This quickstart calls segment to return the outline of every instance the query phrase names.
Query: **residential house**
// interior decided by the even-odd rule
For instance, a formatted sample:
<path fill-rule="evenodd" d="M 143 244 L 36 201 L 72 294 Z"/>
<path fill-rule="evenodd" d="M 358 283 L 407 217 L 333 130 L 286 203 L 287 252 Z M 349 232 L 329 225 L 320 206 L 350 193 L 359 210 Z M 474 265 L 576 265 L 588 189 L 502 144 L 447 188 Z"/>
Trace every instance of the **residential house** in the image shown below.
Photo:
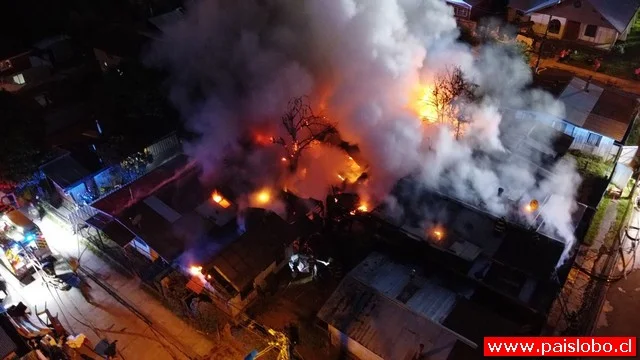
<path fill-rule="evenodd" d="M 475 30 L 477 24 L 476 21 L 480 16 L 486 13 L 487 6 L 493 0 L 444 0 L 454 9 L 454 15 L 459 25 L 472 31 Z"/>
<path fill-rule="evenodd" d="M 84 148 L 74 151 L 65 151 L 62 155 L 42 166 L 41 170 L 49 180 L 55 191 L 64 199 L 63 206 L 73 209 L 78 205 L 88 204 L 145 174 L 159 166 L 180 152 L 180 142 L 175 134 L 171 134 L 146 147 L 141 151 L 147 161 L 136 163 L 133 170 L 126 162 L 131 161 L 136 162 L 136 159 L 123 159 L 123 163 L 108 166 L 100 157 L 96 151 L 87 144 Z"/>
<path fill-rule="evenodd" d="M 69 37 L 62 35 L 46 38 L 34 44 L 31 48 L 16 52 L 0 60 L 0 88 L 7 91 L 16 92 L 28 88 L 32 88 L 41 84 L 50 79 L 56 67 L 68 63 L 74 56 L 74 50 Z"/>
<path fill-rule="evenodd" d="M 559 39 L 603 49 L 610 49 L 619 40 L 626 40 L 636 19 L 640 4 L 640 0 L 511 0 L 509 4 L 509 17 L 511 22 L 527 23 L 531 26 L 531 30 L 538 36 L 545 36 L 552 39 Z"/>
<path fill-rule="evenodd" d="M 346 276 L 318 313 L 318 317 L 327 327 L 332 345 L 340 346 L 356 359 L 415 359 L 418 353 L 429 354 L 429 359 L 449 359 L 455 346 L 474 347 L 479 345 L 443 325 L 443 323 L 456 304 L 458 295 L 457 291 L 447 287 L 437 275 L 416 271 L 409 266 L 393 261 L 388 257 L 379 253 L 373 253 Z M 470 283 L 458 289 L 462 292 L 469 291 L 474 287 Z"/>
<path fill-rule="evenodd" d="M 231 317 L 237 316 L 256 299 L 259 289 L 266 287 L 267 278 L 285 265 L 288 260 L 288 249 L 297 234 L 291 225 L 273 212 L 254 208 L 245 209 L 239 215 L 239 208 L 232 191 L 223 188 L 213 189 L 203 186 L 200 181 L 200 172 L 184 155 L 180 155 L 141 178 L 98 201 L 90 205 L 95 214 L 85 222 L 99 232 L 100 236 L 107 237 L 130 254 L 145 257 L 148 261 L 147 267 L 173 267 L 179 273 L 192 278 L 187 287 L 197 293 L 209 297 L 214 304 Z M 141 274 L 148 270 L 140 269 Z"/>
<path fill-rule="evenodd" d="M 518 111 L 516 116 L 522 120 L 535 118 L 574 138 L 571 148 L 602 157 L 610 160 L 616 157 L 639 115 L 640 104 L 636 95 L 601 86 L 590 81 L 576 77 L 565 77 L 553 82 L 555 94 L 560 101 L 565 105 L 565 113 L 562 119 L 551 115 L 528 111 Z"/>
<path fill-rule="evenodd" d="M 572 261 L 569 257 L 564 264 L 560 259 L 575 248 L 566 249 L 563 241 L 539 221 L 534 228 L 519 225 L 512 217 L 497 219 L 482 209 L 421 188 L 419 184 L 408 178 L 401 181 L 393 192 L 405 212 L 399 216 L 383 206 L 368 214 L 362 221 L 377 229 L 380 250 L 372 254 L 351 271 L 318 313 L 318 317 L 327 327 L 332 343 L 340 345 L 354 357 L 360 359 L 412 359 L 418 350 L 431 359 L 483 359 L 481 344 L 485 336 L 537 335 L 543 330 L 551 307 L 568 275 Z M 588 209 L 579 205 L 573 217 L 575 235 L 580 238 L 588 225 L 589 217 L 584 217 Z M 511 192 L 507 188 L 502 196 L 509 197 Z M 513 210 L 518 213 L 525 211 L 516 206 Z"/>

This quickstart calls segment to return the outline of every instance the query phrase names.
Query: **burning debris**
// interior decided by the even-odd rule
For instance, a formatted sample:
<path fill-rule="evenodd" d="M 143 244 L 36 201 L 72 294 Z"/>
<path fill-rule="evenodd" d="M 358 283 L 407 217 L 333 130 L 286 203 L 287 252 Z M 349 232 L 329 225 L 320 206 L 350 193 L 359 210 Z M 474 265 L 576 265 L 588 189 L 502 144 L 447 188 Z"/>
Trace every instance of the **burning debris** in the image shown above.
<path fill-rule="evenodd" d="M 212 200 L 219 205 L 225 209 L 229 208 L 232 204 L 217 191 L 214 191 L 211 196 Z"/>
<path fill-rule="evenodd" d="M 151 62 L 170 71 L 173 100 L 187 120 L 187 127 L 201 136 L 186 149 L 201 164 L 206 176 L 218 172 L 230 151 L 241 152 L 246 159 L 236 177 L 252 183 L 254 190 L 265 184 L 288 189 L 304 197 L 324 198 L 330 187 L 360 178 L 333 138 L 357 145 L 363 158 L 369 163 L 367 184 L 355 184 L 354 190 L 374 203 L 392 202 L 390 191 L 399 180 L 413 173 L 423 189 L 433 189 L 502 217 L 513 211 L 512 200 L 495 192 L 499 187 L 528 194 L 538 199 L 552 198 L 556 201 L 537 210 L 547 226 L 571 245 L 574 240 L 569 228 L 577 185 L 574 167 L 566 160 L 553 168 L 554 175 L 541 179 L 536 168 L 526 161 L 512 161 L 504 139 L 525 137 L 532 123 L 504 116 L 504 109 L 524 109 L 562 115 L 563 107 L 548 94 L 530 90 L 531 72 L 519 55 L 501 45 L 486 45 L 475 51 L 457 41 L 458 31 L 452 9 L 443 1 L 353 0 L 327 5 L 325 0 L 228 2 L 201 0 L 190 5 L 184 20 L 163 30 L 164 36 L 149 56 Z M 250 151 L 239 149 L 238 139 L 248 133 L 255 134 L 255 142 L 263 146 Z M 555 133 L 549 132 L 544 141 L 551 142 Z"/>

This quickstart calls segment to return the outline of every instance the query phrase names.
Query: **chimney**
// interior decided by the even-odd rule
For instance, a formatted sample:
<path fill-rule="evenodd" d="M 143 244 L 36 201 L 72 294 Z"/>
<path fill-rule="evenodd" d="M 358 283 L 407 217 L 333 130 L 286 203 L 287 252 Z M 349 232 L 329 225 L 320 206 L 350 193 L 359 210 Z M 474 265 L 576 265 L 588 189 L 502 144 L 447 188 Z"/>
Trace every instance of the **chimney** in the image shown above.
<path fill-rule="evenodd" d="M 504 189 L 500 187 L 498 189 L 498 197 L 501 197 L 504 191 Z"/>
<path fill-rule="evenodd" d="M 592 80 L 593 76 L 589 76 L 589 77 L 586 82 L 584 87 L 583 90 L 588 93 L 589 91 L 589 87 Z"/>

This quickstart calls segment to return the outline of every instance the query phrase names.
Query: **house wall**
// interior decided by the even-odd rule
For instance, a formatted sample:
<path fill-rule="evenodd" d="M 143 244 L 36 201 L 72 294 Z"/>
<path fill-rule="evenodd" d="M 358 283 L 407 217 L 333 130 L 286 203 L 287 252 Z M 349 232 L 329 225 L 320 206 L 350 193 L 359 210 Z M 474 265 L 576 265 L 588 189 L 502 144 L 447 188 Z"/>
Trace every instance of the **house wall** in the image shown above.
<path fill-rule="evenodd" d="M 584 35 L 587 24 L 581 24 L 580 27 L 579 40 L 590 42 L 594 44 L 598 47 L 600 47 L 608 49 L 617 41 L 618 33 L 616 30 L 609 28 L 599 26 L 596 33 L 596 37 L 589 37 Z"/>
<path fill-rule="evenodd" d="M 559 118 L 529 111 L 517 111 L 516 118 L 520 120 L 531 121 L 539 121 L 553 127 L 557 130 L 573 137 L 574 139 L 569 149 L 578 150 L 605 158 L 608 158 L 615 146 L 615 140 L 602 135 L 576 126 Z M 601 137 L 598 146 L 590 145 L 588 141 L 590 135 Z"/>
<path fill-rule="evenodd" d="M 565 33 L 566 25 L 568 20 L 566 18 L 545 14 L 533 13 L 530 18 L 534 23 L 532 28 L 535 33 L 542 35 L 547 33 L 547 37 L 557 39 L 562 39 Z M 608 48 L 616 42 L 618 38 L 618 32 L 614 29 L 601 26 L 598 26 L 595 37 L 584 36 L 588 24 L 584 24 L 580 24 L 580 28 L 578 40 L 589 42 L 599 47 Z M 562 25 L 558 34 L 547 32 L 547 27 L 551 20 L 559 20 Z"/>
<path fill-rule="evenodd" d="M 615 141 L 612 139 L 594 132 L 581 128 L 564 121 L 556 121 L 551 125 L 555 128 L 574 138 L 570 148 L 605 158 L 608 158 L 613 150 Z M 590 136 L 599 136 L 600 138 L 599 144 L 596 146 L 591 145 L 588 141 Z M 564 123 L 564 130 L 560 127 L 559 122 Z"/>
<path fill-rule="evenodd" d="M 349 337 L 331 325 L 328 325 L 329 334 L 330 338 L 330 343 L 334 346 L 338 346 L 347 351 L 351 355 L 361 360 L 385 360 L 362 345 Z"/>
<path fill-rule="evenodd" d="M 555 16 L 551 16 L 551 17 L 547 14 L 543 14 L 535 13 L 530 16 L 530 21 L 534 22 L 532 29 L 535 33 L 544 35 L 547 30 L 548 23 L 552 20 L 559 20 L 561 24 L 560 30 L 558 34 L 548 32 L 547 35 L 550 38 L 560 39 L 563 35 L 566 27 L 567 19 L 562 17 Z"/>

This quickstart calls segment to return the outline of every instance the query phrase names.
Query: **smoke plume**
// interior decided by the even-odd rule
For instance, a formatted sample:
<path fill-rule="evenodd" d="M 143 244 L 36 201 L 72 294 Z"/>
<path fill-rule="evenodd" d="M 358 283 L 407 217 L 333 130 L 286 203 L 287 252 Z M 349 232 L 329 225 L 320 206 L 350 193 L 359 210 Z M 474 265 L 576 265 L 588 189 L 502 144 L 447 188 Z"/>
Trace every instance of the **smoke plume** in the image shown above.
<path fill-rule="evenodd" d="M 555 166 L 550 177 L 538 181 L 538 155 L 528 154 L 527 159 L 517 158 L 514 150 L 535 125 L 506 115 L 505 109 L 543 110 L 561 116 L 564 108 L 548 94 L 528 88 L 532 79 L 529 67 L 511 47 L 503 45 L 487 46 L 474 50 L 456 40 L 459 34 L 452 10 L 443 0 L 246 0 L 199 0 L 188 6 L 184 20 L 165 29 L 163 39 L 157 42 L 148 56 L 150 63 L 170 71 L 171 98 L 183 115 L 190 130 L 200 137 L 188 146 L 188 153 L 200 163 L 207 177 L 215 177 L 229 167 L 224 163 L 230 153 L 250 154 L 251 166 L 242 166 L 242 178 L 255 188 L 282 182 L 281 171 L 274 171 L 280 157 L 278 146 L 244 149 L 237 142 L 245 136 L 283 135 L 279 120 L 291 98 L 307 95 L 313 108 L 337 125 L 341 138 L 357 146 L 368 163 L 369 182 L 363 192 L 373 199 L 394 204 L 400 217 L 401 207 L 388 195 L 397 180 L 416 173 L 424 186 L 485 208 L 496 215 L 503 216 L 511 212 L 510 201 L 525 201 L 534 195 L 541 200 L 553 198 L 541 213 L 550 232 L 572 244 L 571 214 L 575 197 L 576 177 L 572 164 L 563 162 Z M 469 122 L 462 137 L 456 138 L 446 124 L 430 124 L 419 119 L 415 110 L 416 94 L 440 73 L 454 66 L 459 67 L 468 81 L 477 84 L 479 100 L 465 107 Z M 329 145 L 319 145 L 304 155 L 296 180 L 287 182 L 304 196 L 322 197 L 329 185 L 338 181 L 336 174 L 347 164 L 343 153 L 326 149 Z M 554 135 L 550 130 L 537 139 L 550 147 Z M 510 196 L 497 196 L 499 186 Z"/>

